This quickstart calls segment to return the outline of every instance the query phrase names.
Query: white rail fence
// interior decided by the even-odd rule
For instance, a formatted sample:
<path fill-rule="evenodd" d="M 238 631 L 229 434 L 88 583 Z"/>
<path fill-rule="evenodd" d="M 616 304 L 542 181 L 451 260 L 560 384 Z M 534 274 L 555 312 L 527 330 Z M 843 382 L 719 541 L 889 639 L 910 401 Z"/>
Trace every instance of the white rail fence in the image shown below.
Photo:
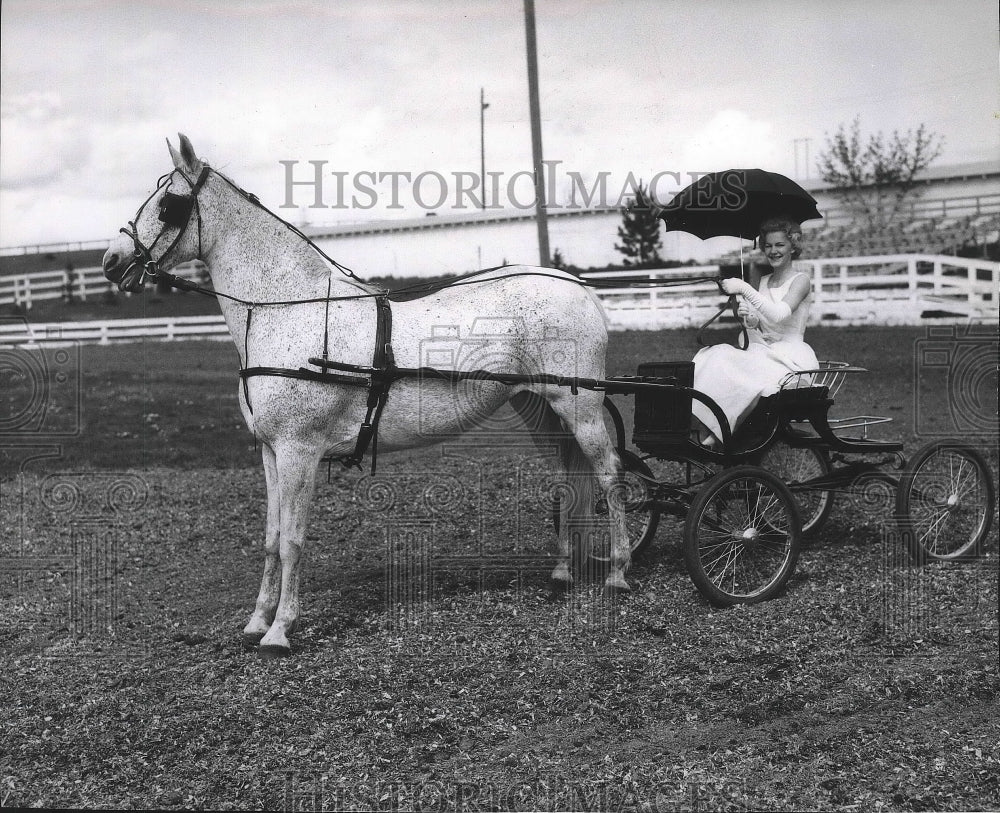
<path fill-rule="evenodd" d="M 810 320 L 815 324 L 920 324 L 929 322 L 922 314 L 932 313 L 936 320 L 997 322 L 1000 297 L 1000 263 L 934 255 L 894 255 L 799 261 L 812 270 L 814 297 Z M 701 326 L 727 301 L 711 278 L 720 274 L 718 265 L 635 272 L 628 276 L 667 281 L 684 277 L 703 276 L 706 281 L 661 288 L 609 288 L 596 291 L 608 314 L 611 330 L 654 329 Z M 221 315 L 140 319 L 118 319 L 88 322 L 30 323 L 21 318 L 0 321 L 0 345 L 36 346 L 47 343 L 107 343 L 144 340 L 224 339 L 230 336 Z M 583 275 L 594 280 L 620 277 L 620 272 L 602 272 Z"/>
<path fill-rule="evenodd" d="M 951 314 L 953 319 L 998 321 L 997 310 L 1000 299 L 1000 263 L 939 255 L 887 255 L 882 256 L 803 260 L 797 262 L 812 270 L 814 298 L 811 314 L 812 323 L 837 324 L 920 324 L 925 322 L 924 313 Z M 597 294 L 604 305 L 613 329 L 655 329 L 698 326 L 713 316 L 726 301 L 715 282 L 708 281 L 670 287 L 637 289 L 625 287 L 598 290 Z M 666 281 L 694 276 L 716 276 L 719 272 L 718 265 L 635 272 L 632 276 Z M 621 272 L 601 272 L 583 275 L 591 279 L 612 279 Z"/>
<path fill-rule="evenodd" d="M 85 322 L 31 323 L 21 318 L 0 320 L 0 346 L 32 347 L 41 345 L 106 344 L 121 342 L 148 340 L 160 340 L 164 341 L 193 339 L 208 340 L 228 340 L 230 336 L 228 328 L 221 315 L 209 315 L 144 319 L 119 319 Z"/>
<path fill-rule="evenodd" d="M 0 277 L 0 305 L 14 305 L 29 311 L 35 302 L 73 298 L 77 300 L 97 299 L 117 292 L 116 288 L 105 277 L 100 266 L 67 270 L 57 270 Z M 201 272 L 198 264 L 189 262 L 172 270 L 175 275 L 196 280 Z"/>

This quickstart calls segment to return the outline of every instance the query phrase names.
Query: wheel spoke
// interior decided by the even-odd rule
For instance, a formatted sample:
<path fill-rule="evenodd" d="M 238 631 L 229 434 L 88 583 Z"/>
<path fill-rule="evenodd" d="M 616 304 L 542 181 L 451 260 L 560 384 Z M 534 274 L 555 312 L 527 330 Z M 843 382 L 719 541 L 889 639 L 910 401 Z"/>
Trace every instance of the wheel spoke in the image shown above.
<path fill-rule="evenodd" d="M 920 562 L 927 558 L 945 560 L 976 553 L 986 536 L 993 519 L 995 492 L 989 467 L 975 447 L 953 441 L 938 441 L 920 450 L 911 463 L 911 467 L 903 480 L 897 500 L 897 510 L 902 528 L 908 532 L 907 539 L 914 557 Z"/>

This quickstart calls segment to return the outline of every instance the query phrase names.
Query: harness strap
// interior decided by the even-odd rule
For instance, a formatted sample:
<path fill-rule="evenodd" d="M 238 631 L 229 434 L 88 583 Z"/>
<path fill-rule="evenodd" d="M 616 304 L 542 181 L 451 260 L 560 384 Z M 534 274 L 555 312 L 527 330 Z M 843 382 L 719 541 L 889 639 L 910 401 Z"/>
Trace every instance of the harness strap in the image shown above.
<path fill-rule="evenodd" d="M 705 347 L 709 346 L 708 342 L 704 340 L 704 334 L 707 328 L 724 314 L 728 308 L 731 310 L 740 327 L 740 335 L 737 340 L 737 347 L 742 350 L 746 350 L 749 345 L 749 337 L 747 329 L 740 319 L 738 313 L 738 308 L 735 296 L 730 296 L 728 301 L 707 321 L 699 328 L 697 336 L 697 341 L 700 347 Z"/>
<path fill-rule="evenodd" d="M 378 429 L 391 385 L 398 377 L 391 343 L 392 327 L 392 318 L 391 307 L 387 295 L 383 294 L 375 298 L 376 308 L 376 338 L 372 366 L 367 371 L 369 375 L 368 384 L 369 388 L 366 416 L 360 428 L 354 451 L 349 455 L 340 459 L 341 464 L 348 468 L 356 467 L 360 469 L 365 454 L 370 444 L 372 448 L 371 474 L 375 474 L 377 462 Z M 313 374 L 321 377 L 333 375 L 324 372 Z M 335 365 L 327 363 L 322 369 Z"/>
<path fill-rule="evenodd" d="M 288 368 L 261 366 L 247 367 L 240 370 L 239 375 L 245 382 L 247 378 L 258 376 L 267 376 L 282 377 L 326 383 L 332 383 L 363 388 L 369 387 L 369 380 L 361 377 L 319 372 L 302 367 L 296 369 Z"/>

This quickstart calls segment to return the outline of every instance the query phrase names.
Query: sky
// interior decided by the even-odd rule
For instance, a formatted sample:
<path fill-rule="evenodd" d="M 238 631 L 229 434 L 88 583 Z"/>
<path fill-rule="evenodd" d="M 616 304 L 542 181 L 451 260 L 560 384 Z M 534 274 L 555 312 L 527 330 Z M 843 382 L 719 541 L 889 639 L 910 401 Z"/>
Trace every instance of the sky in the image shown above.
<path fill-rule="evenodd" d="M 160 175 L 172 169 L 165 142 L 184 132 L 202 157 L 292 222 L 321 225 L 473 209 L 479 201 L 460 191 L 480 166 L 480 89 L 485 89 L 485 161 L 498 207 L 530 206 L 532 159 L 522 0 L 159 1 L 124 3 L 99 0 L 3 0 L 0 77 L 0 246 L 111 238 L 131 218 Z M 816 176 L 815 159 L 832 133 L 857 118 L 863 134 L 925 127 L 944 138 L 940 165 L 1000 159 L 997 9 L 994 0 L 535 0 L 543 151 L 551 167 L 553 202 L 571 206 L 573 189 L 593 189 L 603 175 L 610 204 L 634 179 L 658 178 L 661 202 L 695 173 L 741 166 L 761 166 L 802 180 Z"/>

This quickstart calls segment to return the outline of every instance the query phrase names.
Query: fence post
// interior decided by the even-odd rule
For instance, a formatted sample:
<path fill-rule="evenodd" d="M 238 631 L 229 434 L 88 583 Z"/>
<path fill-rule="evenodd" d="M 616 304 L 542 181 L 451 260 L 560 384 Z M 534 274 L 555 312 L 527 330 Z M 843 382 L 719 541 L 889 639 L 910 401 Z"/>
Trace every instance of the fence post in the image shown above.
<path fill-rule="evenodd" d="M 31 285 L 28 275 L 22 277 L 24 285 L 24 293 L 23 302 L 26 310 L 30 310 L 32 306 Z"/>

